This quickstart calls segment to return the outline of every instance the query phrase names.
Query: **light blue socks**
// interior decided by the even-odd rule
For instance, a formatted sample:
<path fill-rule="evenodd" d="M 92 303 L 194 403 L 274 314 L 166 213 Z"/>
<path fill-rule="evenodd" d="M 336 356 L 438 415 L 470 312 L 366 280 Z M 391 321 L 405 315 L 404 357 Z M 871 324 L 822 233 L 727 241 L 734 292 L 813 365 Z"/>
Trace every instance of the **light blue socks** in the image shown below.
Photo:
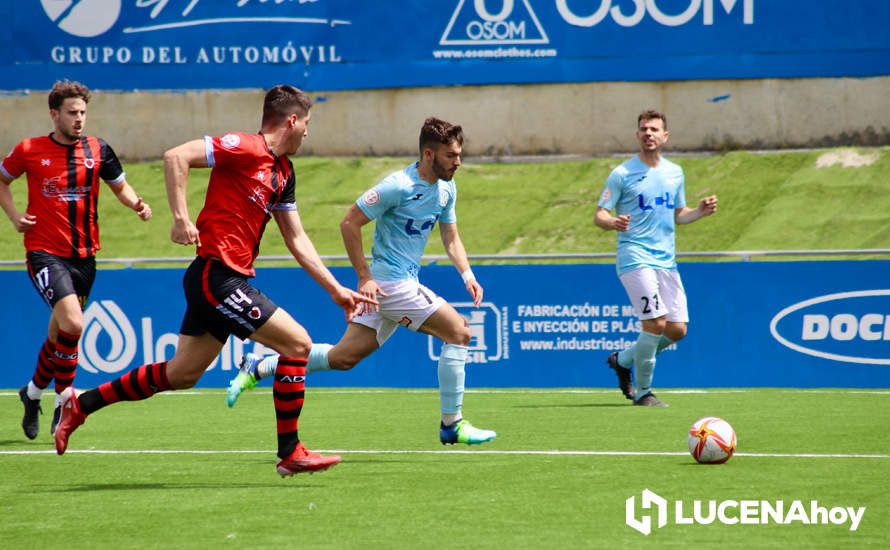
<path fill-rule="evenodd" d="M 321 343 L 313 343 L 312 347 L 309 353 L 306 374 L 322 370 L 330 370 L 331 368 L 328 359 L 328 353 L 333 347 L 333 345 Z"/>
<path fill-rule="evenodd" d="M 651 390 L 653 376 L 655 364 L 655 358 L 662 336 L 643 331 L 640 334 L 637 341 L 634 346 L 633 360 L 635 368 L 635 393 L 638 398 L 643 396 Z"/>
<path fill-rule="evenodd" d="M 633 364 L 636 343 L 629 347 L 619 352 L 617 360 L 620 366 L 627 368 L 631 368 Z M 660 353 L 664 349 L 675 343 L 676 342 L 663 335 L 662 334 L 657 348 L 656 355 Z"/>
<path fill-rule="evenodd" d="M 330 366 L 328 362 L 328 352 L 333 346 L 329 344 L 318 344 L 314 343 L 309 353 L 306 374 L 313 372 L 323 370 L 330 370 Z M 258 378 L 262 379 L 270 377 L 274 375 L 278 362 L 279 355 L 274 355 L 263 358 L 257 366 Z"/>
<path fill-rule="evenodd" d="M 465 369 L 468 347 L 454 344 L 445 344 L 442 348 L 438 364 L 438 375 L 441 409 L 442 415 L 459 415 L 461 410 L 464 391 Z"/>

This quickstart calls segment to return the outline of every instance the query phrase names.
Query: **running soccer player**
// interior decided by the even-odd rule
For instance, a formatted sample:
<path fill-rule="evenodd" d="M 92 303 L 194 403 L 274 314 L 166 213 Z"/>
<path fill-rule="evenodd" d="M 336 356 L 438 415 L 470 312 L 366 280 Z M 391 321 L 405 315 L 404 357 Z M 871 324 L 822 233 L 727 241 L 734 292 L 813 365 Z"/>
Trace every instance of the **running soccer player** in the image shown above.
<path fill-rule="evenodd" d="M 649 109 L 639 115 L 636 135 L 640 149 L 639 153 L 613 170 L 608 178 L 599 200 L 594 220 L 596 225 L 605 230 L 617 230 L 617 272 L 642 326 L 642 330 L 636 342 L 624 351 L 611 353 L 606 364 L 616 372 L 621 392 L 637 406 L 667 406 L 652 393 L 652 382 L 657 353 L 686 336 L 688 320 L 687 301 L 675 258 L 675 224 L 688 224 L 717 211 L 717 197 L 712 195 L 701 200 L 696 209 L 686 207 L 684 186 L 685 178 L 681 168 L 660 154 L 669 137 L 665 115 Z M 632 379 L 635 366 L 635 385 Z"/>
<path fill-rule="evenodd" d="M 455 209 L 457 190 L 453 177 L 461 163 L 463 136 L 462 127 L 436 118 L 428 118 L 423 124 L 419 138 L 420 160 L 390 175 L 361 196 L 350 208 L 340 226 L 346 250 L 358 277 L 359 292 L 368 298 L 379 298 L 379 306 L 364 306 L 362 313 L 354 318 L 337 345 L 313 344 L 306 372 L 331 369 L 348 370 L 383 345 L 399 326 L 436 337 L 444 342 L 438 365 L 438 375 L 441 410 L 440 440 L 442 444 L 480 444 L 496 438 L 495 431 L 478 429 L 462 418 L 465 371 L 470 332 L 466 319 L 444 300 L 419 282 L 420 260 L 432 229 L 438 221 L 447 254 L 460 274 L 477 308 L 483 299 L 483 289 L 474 276 L 457 229 Z M 228 405 L 232 407 L 243 390 L 254 388 L 259 379 L 270 376 L 283 358 L 269 357 L 262 359 L 253 354 L 246 354 L 236 377 L 231 381 L 227 394 Z M 376 220 L 370 269 L 365 260 L 361 230 L 372 220 Z"/>
<path fill-rule="evenodd" d="M 17 231 L 23 233 L 28 272 L 36 290 L 51 309 L 47 338 L 40 349 L 35 370 L 30 381 L 17 392 L 24 407 L 22 427 L 27 438 L 35 439 L 39 432 L 39 417 L 43 392 L 54 379 L 56 396 L 50 432 L 54 433 L 59 420 L 61 393 L 73 383 L 78 359 L 78 342 L 83 329 L 83 313 L 96 275 L 95 256 L 100 248 L 97 212 L 100 179 L 108 185 L 121 204 L 133 210 L 144 221 L 151 219 L 152 209 L 133 190 L 114 151 L 103 139 L 83 135 L 90 93 L 89 88 L 77 82 L 58 81 L 48 95 L 49 113 L 55 129 L 47 136 L 28 138 L 18 143 L 0 165 L 0 205 Z M 27 174 L 28 201 L 25 213 L 17 210 L 9 184 L 23 174 Z"/>
<path fill-rule="evenodd" d="M 187 389 L 194 385 L 216 357 L 230 334 L 260 342 L 281 354 L 273 385 L 273 398 L 277 424 L 279 460 L 275 468 L 281 476 L 324 470 L 340 462 L 340 456 L 323 456 L 306 450 L 298 436 L 298 422 L 304 399 L 304 378 L 311 341 L 307 331 L 282 309 L 247 281 L 256 274 L 253 265 L 266 224 L 273 216 L 293 257 L 345 312 L 349 321 L 358 310 L 359 302 L 377 302 L 341 286 L 325 266 L 303 228 L 296 206 L 294 170 L 288 156 L 296 153 L 308 133 L 311 99 L 303 92 L 289 85 L 278 85 L 266 92 L 260 133 L 234 133 L 190 141 L 167 151 L 164 156 L 166 188 L 174 220 L 170 239 L 184 245 L 197 244 L 197 256 L 185 273 L 183 284 L 187 303 L 175 356 L 168 361 L 143 365 L 106 384 L 78 395 L 69 387 L 63 394 L 62 417 L 55 436 L 57 453 L 64 454 L 71 434 L 92 413 L 113 403 L 146 399 L 162 391 Z M 195 225 L 190 219 L 186 198 L 189 168 L 210 166 L 211 172 L 204 205 Z"/>

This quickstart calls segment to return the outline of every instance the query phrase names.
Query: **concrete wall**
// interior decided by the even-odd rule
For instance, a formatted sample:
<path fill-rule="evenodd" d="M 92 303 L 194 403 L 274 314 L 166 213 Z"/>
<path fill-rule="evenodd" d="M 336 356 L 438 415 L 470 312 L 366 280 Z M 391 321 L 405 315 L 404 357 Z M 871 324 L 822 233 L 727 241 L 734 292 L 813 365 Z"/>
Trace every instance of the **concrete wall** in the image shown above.
<path fill-rule="evenodd" d="M 890 76 L 861 79 L 811 79 L 735 80 L 646 83 L 629 82 L 469 87 L 421 88 L 312 93 L 317 100 L 304 153 L 322 155 L 414 155 L 419 126 L 425 117 L 433 114 L 463 124 L 468 140 L 464 146 L 467 155 L 600 154 L 633 150 L 636 115 L 644 108 L 655 108 L 668 113 L 672 149 L 784 148 L 841 145 L 890 145 Z M 90 104 L 87 131 L 105 138 L 124 160 L 158 159 L 167 147 L 207 134 L 220 134 L 230 130 L 258 130 L 263 92 L 258 90 L 196 92 L 132 93 L 96 92 Z M 23 137 L 44 134 L 51 130 L 45 91 L 0 96 L 0 151 L 8 151 Z"/>

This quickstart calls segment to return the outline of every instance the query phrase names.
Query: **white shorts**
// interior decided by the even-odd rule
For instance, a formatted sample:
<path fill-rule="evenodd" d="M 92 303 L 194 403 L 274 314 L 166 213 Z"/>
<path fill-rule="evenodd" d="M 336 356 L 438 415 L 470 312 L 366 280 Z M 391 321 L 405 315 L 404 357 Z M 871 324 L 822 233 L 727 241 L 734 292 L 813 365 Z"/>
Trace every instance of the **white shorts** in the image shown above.
<path fill-rule="evenodd" d="M 687 299 L 680 275 L 676 270 L 655 269 L 646 267 L 622 274 L 619 278 L 625 289 L 636 314 L 640 320 L 647 320 L 666 316 L 666 321 L 688 323 Z"/>
<path fill-rule="evenodd" d="M 378 296 L 379 306 L 379 311 L 362 313 L 354 318 L 353 322 L 369 327 L 377 332 L 377 341 L 380 346 L 391 336 L 399 325 L 404 326 L 416 332 L 422 324 L 445 303 L 445 300 L 417 281 L 411 279 L 394 281 L 377 281 L 378 285 L 387 296 Z"/>

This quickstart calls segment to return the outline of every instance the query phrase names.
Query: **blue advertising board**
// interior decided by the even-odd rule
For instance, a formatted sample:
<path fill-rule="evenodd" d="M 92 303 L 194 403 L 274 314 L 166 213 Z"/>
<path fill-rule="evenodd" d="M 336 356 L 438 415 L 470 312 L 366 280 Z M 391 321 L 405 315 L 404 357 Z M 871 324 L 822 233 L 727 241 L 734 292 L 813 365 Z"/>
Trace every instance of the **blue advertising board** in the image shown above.
<path fill-rule="evenodd" d="M 844 3 L 827 0 L 560 0 L 408 0 L 373 2 L 332 0 L 35 0 L 0 3 L 0 17 L 8 23 L 0 38 L 0 66 L 5 90 L 48 89 L 57 78 L 78 79 L 96 89 L 123 90 L 263 88 L 287 82 L 314 91 L 424 86 L 562 82 L 865 76 L 890 75 L 890 1 L 868 0 Z"/>
<path fill-rule="evenodd" d="M 687 338 L 660 354 L 655 379 L 656 387 L 890 387 L 890 261 L 732 262 L 682 264 L 681 272 L 688 295 L 691 321 Z M 421 280 L 451 303 L 466 317 L 472 333 L 467 370 L 467 387 L 614 387 L 614 375 L 605 367 L 606 356 L 635 342 L 639 327 L 611 265 L 484 265 L 473 268 L 486 291 L 482 307 L 474 308 L 453 266 L 424 266 Z M 182 269 L 100 269 L 87 311 L 76 385 L 90 388 L 140 364 L 168 359 L 174 354 L 184 302 L 181 289 Z M 312 374 L 310 384 L 318 386 L 435 387 L 440 342 L 402 328 L 379 350 L 349 372 L 323 372 Z M 0 339 L 6 365 L 0 371 L 0 388 L 19 387 L 30 378 L 45 334 L 48 313 L 24 271 L 1 271 L 0 284 L 6 290 Z M 337 342 L 345 326 L 342 312 L 300 268 L 261 268 L 254 283 L 306 327 L 316 342 Z M 226 386 L 243 352 L 272 353 L 253 342 L 230 338 L 219 357 L 198 384 L 203 387 Z M 356 280 L 350 268 L 332 269 L 345 285 Z"/>

